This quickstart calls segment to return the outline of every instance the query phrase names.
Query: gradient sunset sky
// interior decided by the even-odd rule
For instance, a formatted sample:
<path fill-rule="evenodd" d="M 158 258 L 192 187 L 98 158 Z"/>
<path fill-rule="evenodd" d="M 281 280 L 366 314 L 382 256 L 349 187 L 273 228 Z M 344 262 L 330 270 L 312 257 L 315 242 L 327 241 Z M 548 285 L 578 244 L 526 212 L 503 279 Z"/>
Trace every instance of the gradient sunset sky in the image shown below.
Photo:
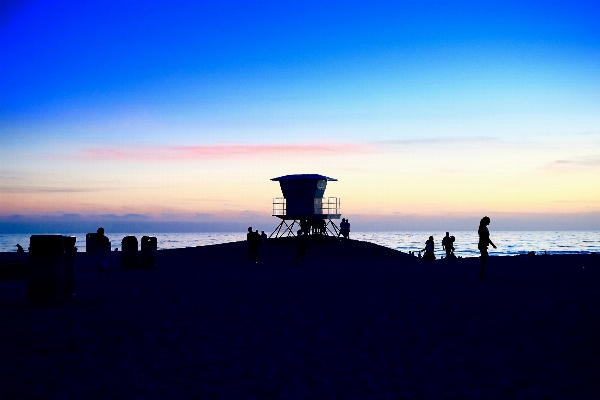
<path fill-rule="evenodd" d="M 9 1 L 0 11 L 0 223 L 7 225 L 23 220 L 109 220 L 225 223 L 229 221 L 277 225 L 271 214 L 272 197 L 282 196 L 278 185 L 269 178 L 296 173 L 318 173 L 339 179 L 329 184 L 325 194 L 342 198 L 343 215 L 354 222 L 353 229 L 409 230 L 421 228 L 458 229 L 477 224 L 482 215 L 490 215 L 493 229 L 599 229 L 600 217 L 600 2 L 432 2 L 234 1 L 212 2 L 94 1 Z"/>

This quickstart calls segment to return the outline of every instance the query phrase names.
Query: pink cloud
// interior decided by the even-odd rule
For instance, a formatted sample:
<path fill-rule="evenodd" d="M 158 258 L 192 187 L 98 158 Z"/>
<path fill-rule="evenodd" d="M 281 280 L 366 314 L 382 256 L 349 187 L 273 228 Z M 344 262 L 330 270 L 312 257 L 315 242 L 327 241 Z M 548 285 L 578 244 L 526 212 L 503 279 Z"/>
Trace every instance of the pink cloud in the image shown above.
<path fill-rule="evenodd" d="M 373 146 L 364 144 L 310 144 L 306 145 L 235 145 L 195 146 L 144 146 L 117 148 L 108 147 L 83 149 L 75 158 L 82 160 L 97 161 L 113 160 L 120 161 L 170 161 L 220 159 L 263 156 L 326 155 L 359 154 L 373 152 Z"/>

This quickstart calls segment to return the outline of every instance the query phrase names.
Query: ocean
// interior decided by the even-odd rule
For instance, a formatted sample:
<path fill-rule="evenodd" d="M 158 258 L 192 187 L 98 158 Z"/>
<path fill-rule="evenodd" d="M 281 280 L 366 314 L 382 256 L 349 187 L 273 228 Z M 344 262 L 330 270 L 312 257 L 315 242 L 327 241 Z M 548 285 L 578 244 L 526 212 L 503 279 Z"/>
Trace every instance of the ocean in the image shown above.
<path fill-rule="evenodd" d="M 584 254 L 600 251 L 600 231 L 491 231 L 491 239 L 497 245 L 497 249 L 490 248 L 490 255 L 497 256 L 506 256 L 522 254 L 526 254 L 532 251 L 538 254 Z M 169 249 L 211 245 L 245 240 L 247 232 L 213 233 L 116 233 L 106 232 L 111 241 L 113 250 L 120 247 L 121 238 L 130 235 L 136 236 L 140 242 L 143 235 L 158 237 L 158 249 Z M 411 251 L 417 252 L 425 247 L 425 242 L 431 234 L 434 238 L 436 255 L 439 259 L 445 254 L 441 247 L 441 241 L 446 232 L 426 232 L 422 231 L 404 232 L 396 232 L 352 232 L 350 238 L 374 243 L 407 253 Z M 449 233 L 455 237 L 455 255 L 463 257 L 480 256 L 477 248 L 478 236 L 476 231 L 457 231 Z M 17 242 L 27 249 L 29 245 L 29 238 L 31 234 L 0 234 L 0 252 L 15 252 Z M 61 234 L 77 237 L 76 245 L 79 252 L 85 252 L 85 233 L 76 233 L 62 232 Z"/>

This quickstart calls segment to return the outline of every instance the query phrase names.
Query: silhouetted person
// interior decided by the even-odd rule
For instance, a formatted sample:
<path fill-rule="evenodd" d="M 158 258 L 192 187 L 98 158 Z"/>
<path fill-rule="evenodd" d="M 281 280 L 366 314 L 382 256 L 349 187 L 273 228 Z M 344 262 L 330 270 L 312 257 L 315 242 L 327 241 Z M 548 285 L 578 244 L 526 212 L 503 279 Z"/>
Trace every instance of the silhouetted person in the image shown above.
<path fill-rule="evenodd" d="M 23 248 L 20 244 L 16 244 L 17 249 L 17 253 L 24 253 L 24 249 Z"/>
<path fill-rule="evenodd" d="M 260 244 L 260 236 L 257 230 L 255 233 L 250 226 L 247 233 L 248 251 L 248 260 L 257 263 L 258 261 L 258 248 Z"/>
<path fill-rule="evenodd" d="M 261 240 L 261 244 L 265 244 L 268 238 L 265 232 L 263 231 L 262 231 L 260 236 Z"/>
<path fill-rule="evenodd" d="M 108 267 L 108 256 L 110 253 L 110 247 L 111 247 L 109 239 L 105 236 L 104 232 L 104 228 L 101 227 L 97 229 L 96 240 L 96 253 L 98 261 L 98 278 L 103 274 L 107 277 L 109 276 Z"/>
<path fill-rule="evenodd" d="M 257 249 L 261 247 L 262 241 L 261 236 L 258 230 L 257 229 L 254 233 L 255 241 L 256 241 Z M 258 259 L 258 255 L 257 253 L 257 257 Z M 258 254 L 258 251 L 257 252 Z"/>
<path fill-rule="evenodd" d="M 449 236 L 449 232 L 446 232 L 446 236 L 443 238 L 441 243 L 442 245 L 442 249 L 445 250 L 446 254 L 446 258 L 450 258 L 453 248 L 450 235 Z"/>
<path fill-rule="evenodd" d="M 302 264 L 304 264 L 305 254 L 306 256 L 307 250 L 307 235 L 303 233 L 303 231 L 302 230 L 298 230 L 296 239 L 297 243 L 297 252 L 295 256 L 295 264 L 297 264 L 299 260 Z"/>
<path fill-rule="evenodd" d="M 454 246 L 455 238 L 454 236 L 450 236 L 451 249 L 450 258 L 457 258 L 454 252 L 455 248 Z"/>
<path fill-rule="evenodd" d="M 425 248 L 423 249 L 425 252 L 423 258 L 423 259 L 428 260 L 435 260 L 436 258 L 434 252 L 434 241 L 433 236 L 430 236 L 428 240 L 426 241 Z"/>
<path fill-rule="evenodd" d="M 300 222 L 300 227 L 304 235 L 308 235 L 310 233 L 310 229 L 311 225 L 309 221 L 305 219 L 302 219 Z"/>
<path fill-rule="evenodd" d="M 485 265 L 489 256 L 488 253 L 488 245 L 491 244 L 495 249 L 496 247 L 489 237 L 490 236 L 489 231 L 487 227 L 491 222 L 489 217 L 485 216 L 481 219 L 478 231 L 479 236 L 478 249 L 480 250 L 481 256 L 480 272 L 479 277 L 480 279 L 484 279 L 485 269 Z"/>
<path fill-rule="evenodd" d="M 347 219 L 342 219 L 342 221 L 340 224 L 340 233 L 345 239 L 349 239 L 350 227 L 350 225 Z"/>

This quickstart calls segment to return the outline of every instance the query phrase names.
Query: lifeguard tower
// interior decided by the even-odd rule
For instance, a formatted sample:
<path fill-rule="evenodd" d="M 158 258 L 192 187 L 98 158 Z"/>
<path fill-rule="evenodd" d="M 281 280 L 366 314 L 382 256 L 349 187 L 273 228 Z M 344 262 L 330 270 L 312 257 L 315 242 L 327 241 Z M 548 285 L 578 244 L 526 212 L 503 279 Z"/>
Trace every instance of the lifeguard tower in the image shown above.
<path fill-rule="evenodd" d="M 283 197 L 273 198 L 273 216 L 280 218 L 281 222 L 269 237 L 295 236 L 293 228 L 295 224 L 306 233 L 339 236 L 339 229 L 332 220 L 341 218 L 341 208 L 340 199 L 336 197 L 323 197 L 328 181 L 337 181 L 337 179 L 317 174 L 297 174 L 278 177 L 270 180 L 279 182 Z"/>

